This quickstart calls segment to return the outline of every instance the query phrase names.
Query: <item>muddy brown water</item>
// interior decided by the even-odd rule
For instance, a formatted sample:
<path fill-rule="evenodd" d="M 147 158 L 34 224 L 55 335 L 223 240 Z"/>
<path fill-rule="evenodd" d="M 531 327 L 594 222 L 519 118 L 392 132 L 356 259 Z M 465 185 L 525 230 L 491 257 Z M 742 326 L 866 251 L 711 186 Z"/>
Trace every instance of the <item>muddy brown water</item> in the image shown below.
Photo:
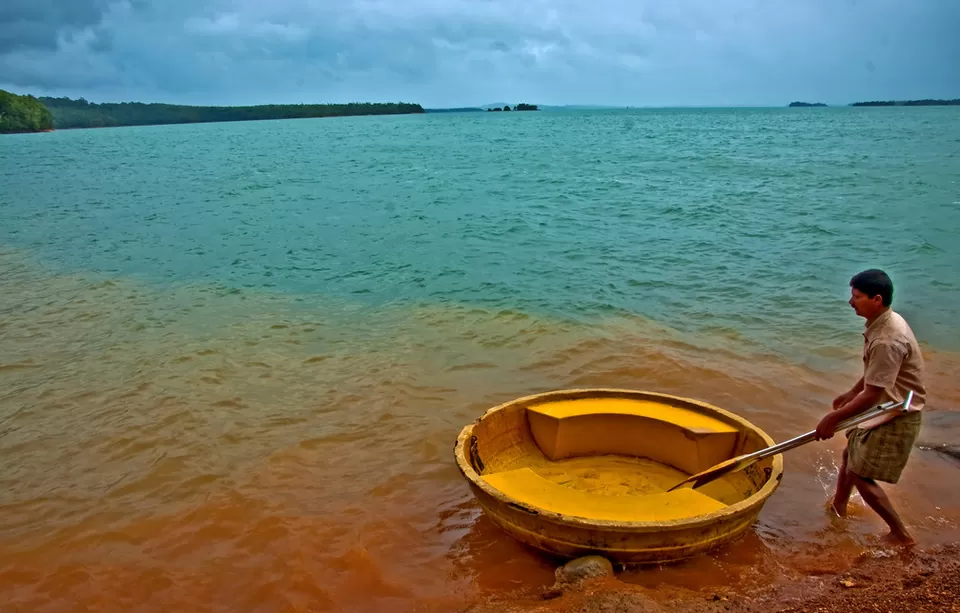
<path fill-rule="evenodd" d="M 646 320 L 622 318 L 588 326 L 481 308 L 429 306 L 387 308 L 358 315 L 343 307 L 304 306 L 283 297 L 220 294 L 216 288 L 185 286 L 161 293 L 139 284 L 62 275 L 37 279 L 27 272 L 7 281 L 0 332 L 0 588 L 3 611 L 59 612 L 276 611 L 452 611 L 492 598 L 528 598 L 552 583 L 557 562 L 511 540 L 482 515 L 453 462 L 452 447 L 459 429 L 492 405 L 529 393 L 562 388 L 601 386 L 654 390 L 702 399 L 743 415 L 779 441 L 812 428 L 833 397 L 856 379 L 859 346 L 834 348 L 836 369 L 818 369 L 774 356 L 698 348 Z M 622 572 L 619 579 L 667 595 L 679 590 L 743 589 L 844 568 L 866 551 L 884 556 L 883 525 L 855 498 L 851 520 L 838 524 L 824 512 L 843 442 L 840 436 L 787 454 L 784 481 L 747 535 L 715 552 L 672 566 Z M 958 540 L 960 511 L 957 464 L 935 451 L 917 450 L 891 496 L 923 548 Z M 930 415 L 960 407 L 960 358 L 929 348 Z M 957 420 L 936 418 L 937 440 L 960 441 Z M 363 315 L 365 331 L 347 320 Z"/>

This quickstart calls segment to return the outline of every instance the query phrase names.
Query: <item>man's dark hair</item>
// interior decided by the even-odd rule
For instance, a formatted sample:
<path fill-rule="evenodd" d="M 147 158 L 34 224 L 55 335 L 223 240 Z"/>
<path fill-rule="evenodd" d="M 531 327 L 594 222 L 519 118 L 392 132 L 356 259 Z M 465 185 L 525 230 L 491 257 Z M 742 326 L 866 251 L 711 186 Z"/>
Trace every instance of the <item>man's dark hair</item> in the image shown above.
<path fill-rule="evenodd" d="M 890 278 L 884 271 L 877 269 L 870 269 L 861 272 L 852 277 L 850 281 L 850 286 L 871 298 L 877 295 L 881 296 L 883 305 L 888 306 L 891 304 L 893 295 L 893 284 Z"/>

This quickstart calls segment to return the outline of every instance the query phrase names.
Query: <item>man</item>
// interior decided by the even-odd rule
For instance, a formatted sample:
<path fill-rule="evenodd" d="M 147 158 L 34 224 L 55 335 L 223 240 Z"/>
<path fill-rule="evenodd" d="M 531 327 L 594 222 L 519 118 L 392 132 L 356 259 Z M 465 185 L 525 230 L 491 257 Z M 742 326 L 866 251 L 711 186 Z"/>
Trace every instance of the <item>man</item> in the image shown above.
<path fill-rule="evenodd" d="M 903 414 L 896 411 L 880 416 L 847 431 L 847 443 L 831 508 L 839 517 L 845 517 L 852 488 L 856 487 L 863 499 L 890 527 L 889 541 L 912 545 L 914 541 L 884 491 L 877 482 L 897 483 L 920 430 L 921 412 L 925 398 L 923 357 L 913 332 L 905 320 L 891 308 L 893 285 L 887 274 L 880 270 L 872 269 L 858 273 L 850 280 L 851 296 L 849 303 L 858 315 L 866 319 L 864 335 L 863 362 L 863 375 L 853 388 L 833 400 L 833 410 L 821 419 L 816 429 L 818 441 L 834 436 L 837 424 L 874 406 L 891 400 L 902 401 L 911 389 L 914 393 L 909 413 Z"/>

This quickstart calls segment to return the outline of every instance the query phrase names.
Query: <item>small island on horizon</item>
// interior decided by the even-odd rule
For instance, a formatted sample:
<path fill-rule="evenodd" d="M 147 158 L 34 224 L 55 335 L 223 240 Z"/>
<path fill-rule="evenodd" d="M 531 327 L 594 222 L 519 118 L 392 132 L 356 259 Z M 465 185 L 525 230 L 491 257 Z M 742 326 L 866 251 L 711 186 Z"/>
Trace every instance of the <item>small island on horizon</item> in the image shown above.
<path fill-rule="evenodd" d="M 881 106 L 960 106 L 960 99 L 924 99 L 920 100 L 911 100 L 895 101 L 891 100 L 885 101 L 876 101 L 856 102 L 850 105 L 855 107 L 874 106 L 872 107 Z"/>
<path fill-rule="evenodd" d="M 847 105 L 851 107 L 878 107 L 901 106 L 960 106 L 960 99 L 923 99 L 921 100 L 904 100 L 896 101 L 892 100 L 882 101 L 869 101 L 855 102 Z M 799 101 L 793 101 L 787 107 L 827 107 L 827 104 L 818 102 L 814 103 Z"/>
<path fill-rule="evenodd" d="M 501 107 L 496 106 L 491 108 L 486 109 L 487 112 L 506 111 L 535 111 L 539 110 L 537 105 L 533 105 L 524 103 L 521 103 L 514 106 L 512 110 L 509 105 L 504 105 Z"/>

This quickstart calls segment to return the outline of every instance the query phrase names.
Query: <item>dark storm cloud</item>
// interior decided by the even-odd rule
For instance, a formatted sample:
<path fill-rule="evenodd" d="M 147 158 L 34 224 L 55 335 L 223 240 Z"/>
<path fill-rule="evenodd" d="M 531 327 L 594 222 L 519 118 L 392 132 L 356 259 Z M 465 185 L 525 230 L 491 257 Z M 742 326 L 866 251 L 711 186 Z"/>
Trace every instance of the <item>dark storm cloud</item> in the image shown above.
<path fill-rule="evenodd" d="M 91 99 L 156 99 L 200 103 L 245 103 L 352 100 L 411 100 L 437 106 L 506 100 L 548 103 L 585 102 L 644 105 L 781 104 L 797 98 L 842 103 L 860 98 L 960 97 L 960 2 L 953 0 L 790 1 L 780 0 L 610 0 L 596 4 L 583 0 L 322 0 L 31 0 L 0 0 L 0 86 L 37 93 L 84 95 Z"/>
<path fill-rule="evenodd" d="M 107 0 L 4 0 L 0 5 L 0 55 L 11 51 L 36 49 L 47 50 L 56 50 L 59 37 L 99 24 L 103 14 L 108 4 Z"/>

